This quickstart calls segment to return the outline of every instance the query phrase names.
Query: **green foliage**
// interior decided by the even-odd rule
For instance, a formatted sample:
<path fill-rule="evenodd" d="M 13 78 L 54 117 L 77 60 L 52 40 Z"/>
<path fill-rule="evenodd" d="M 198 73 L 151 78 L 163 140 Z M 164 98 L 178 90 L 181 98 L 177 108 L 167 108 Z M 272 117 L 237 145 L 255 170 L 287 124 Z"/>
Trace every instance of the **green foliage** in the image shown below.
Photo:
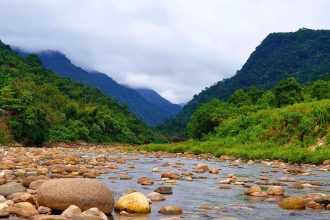
<path fill-rule="evenodd" d="M 290 78 L 281 81 L 276 85 L 275 90 L 276 103 L 278 107 L 284 106 L 287 105 L 291 105 L 303 101 L 303 92 L 302 94 L 303 89 L 301 85 L 292 77 L 288 77 Z"/>
<path fill-rule="evenodd" d="M 322 79 L 326 80 L 330 78 L 330 30 L 318 30 L 300 29 L 299 31 L 287 33 L 275 33 L 269 34 L 250 56 L 242 68 L 232 77 L 218 82 L 212 86 L 203 90 L 184 106 L 180 113 L 174 118 L 162 124 L 159 128 L 166 131 L 170 131 L 174 130 L 183 134 L 187 124 L 191 116 L 201 104 L 205 103 L 215 98 L 225 101 L 238 89 L 242 89 L 246 90 L 253 86 L 262 89 L 271 89 L 281 80 L 291 77 L 295 77 L 298 82 L 304 84 L 309 84 L 316 80 Z"/>
<path fill-rule="evenodd" d="M 315 82 L 314 82 L 311 87 L 310 90 L 311 97 L 317 99 L 317 100 L 326 99 L 330 99 L 330 81 L 319 80 Z"/>
<path fill-rule="evenodd" d="M 121 105 L 117 102 L 105 96 L 98 90 L 79 83 L 75 83 L 68 79 L 59 77 L 55 75 L 50 71 L 40 66 L 41 63 L 37 56 L 31 55 L 25 58 L 21 58 L 15 53 L 11 51 L 9 47 L 0 43 L 0 108 L 8 111 L 12 113 L 9 122 L 12 134 L 15 139 L 28 145 L 35 145 L 39 146 L 46 141 L 74 141 L 83 140 L 91 142 L 121 142 L 137 144 L 164 140 L 160 134 L 148 127 L 129 112 L 126 106 Z"/>
<path fill-rule="evenodd" d="M 229 99 L 229 103 L 230 103 L 238 107 L 249 105 L 253 104 L 252 103 L 251 97 L 246 93 L 245 93 L 243 89 L 238 89 L 233 93 Z"/>

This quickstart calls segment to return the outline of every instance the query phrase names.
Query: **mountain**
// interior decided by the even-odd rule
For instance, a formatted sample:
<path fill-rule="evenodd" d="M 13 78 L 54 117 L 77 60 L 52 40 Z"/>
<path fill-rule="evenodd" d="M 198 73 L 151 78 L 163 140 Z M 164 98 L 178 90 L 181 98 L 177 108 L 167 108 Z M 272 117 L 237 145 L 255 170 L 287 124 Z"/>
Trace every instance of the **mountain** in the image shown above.
<path fill-rule="evenodd" d="M 175 115 L 179 113 L 182 107 L 180 105 L 174 104 L 170 102 L 158 94 L 158 93 L 151 89 L 142 88 L 138 88 L 134 90 L 137 91 L 143 98 L 149 102 L 154 104 L 158 106 L 162 106 L 162 108 L 170 114 L 171 114 Z"/>
<path fill-rule="evenodd" d="M 170 132 L 180 132 L 183 134 L 187 123 L 191 116 L 198 106 L 215 98 L 223 100 L 227 100 L 234 91 L 240 88 L 246 90 L 250 87 L 255 87 L 265 89 L 270 89 L 280 80 L 290 77 L 295 77 L 300 83 L 307 84 L 319 79 L 325 79 L 330 77 L 330 30 L 312 30 L 303 28 L 296 32 L 282 33 L 270 33 L 255 50 L 243 66 L 233 77 L 223 80 L 204 90 L 187 103 L 176 117 L 170 119 L 159 126 L 160 129 Z"/>
<path fill-rule="evenodd" d="M 118 83 L 108 76 L 106 74 L 94 71 L 87 71 L 75 65 L 63 54 L 57 51 L 49 51 L 43 51 L 36 53 L 42 62 L 43 66 L 53 71 L 59 75 L 64 77 L 68 77 L 74 81 L 81 82 L 87 85 L 92 86 L 98 89 L 108 96 L 128 105 L 130 111 L 147 124 L 150 125 L 156 125 L 173 116 L 179 112 L 178 106 L 168 102 L 165 105 L 161 103 L 166 101 L 159 95 L 158 99 L 163 101 L 152 102 L 146 99 L 133 89 L 124 86 Z M 18 53 L 24 56 L 29 54 L 19 49 L 16 49 Z"/>
<path fill-rule="evenodd" d="M 78 141 L 82 140 L 90 142 L 102 142 L 147 143 L 163 139 L 156 131 L 148 127 L 140 120 L 127 110 L 127 106 L 120 103 L 106 96 L 98 90 L 80 83 L 74 82 L 70 79 L 58 76 L 51 71 L 43 67 L 41 61 L 38 56 L 34 55 L 23 57 L 11 50 L 10 46 L 5 45 L 0 40 L 0 120 L 2 124 L 0 128 L 0 142 L 5 142 L 7 136 L 9 131 L 14 140 L 29 145 L 35 145 L 39 146 L 46 142 Z M 2 122 L 5 118 L 6 123 Z"/>

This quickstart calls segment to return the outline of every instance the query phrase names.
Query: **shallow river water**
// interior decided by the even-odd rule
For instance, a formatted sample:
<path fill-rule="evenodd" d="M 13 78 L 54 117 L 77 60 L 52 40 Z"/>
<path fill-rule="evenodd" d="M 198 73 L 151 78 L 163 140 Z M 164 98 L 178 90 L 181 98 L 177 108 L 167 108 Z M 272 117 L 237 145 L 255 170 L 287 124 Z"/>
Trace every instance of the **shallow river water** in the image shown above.
<path fill-rule="evenodd" d="M 315 181 L 321 182 L 322 186 L 318 189 L 307 188 L 301 189 L 292 189 L 285 185 L 285 195 L 305 195 L 309 193 L 321 193 L 330 194 L 330 172 L 319 170 L 319 167 L 307 166 L 306 170 L 311 176 L 284 174 L 282 168 L 272 168 L 270 165 L 258 163 L 251 165 L 242 162 L 238 165 L 232 166 L 233 162 L 226 162 L 217 160 L 189 159 L 182 157 L 156 156 L 156 154 L 149 154 L 145 155 L 131 153 L 133 154 L 118 154 L 110 156 L 121 156 L 126 159 L 131 158 L 139 158 L 139 160 L 132 160 L 125 164 L 119 164 L 119 168 L 101 176 L 101 181 L 108 185 L 114 193 L 116 201 L 127 189 L 132 189 L 147 194 L 153 192 L 158 186 L 173 186 L 173 195 L 166 195 L 166 200 L 161 202 L 153 202 L 151 214 L 137 215 L 133 217 L 126 217 L 115 213 L 110 218 L 117 220 L 124 219 L 135 219 L 139 220 L 150 219 L 160 219 L 174 216 L 166 216 L 158 214 L 158 210 L 165 205 L 175 205 L 180 206 L 183 210 L 183 215 L 177 216 L 186 219 L 300 219 L 330 219 L 330 210 L 314 210 L 310 209 L 302 210 L 286 210 L 279 208 L 277 202 L 254 201 L 253 198 L 244 195 L 245 187 L 238 185 L 230 184 L 231 189 L 220 189 L 219 181 L 225 179 L 228 174 L 235 174 L 238 179 L 243 178 L 248 178 L 255 182 L 247 183 L 250 185 L 263 181 L 259 179 L 259 175 L 266 175 L 269 179 L 278 181 L 282 177 L 292 177 L 299 181 L 304 181 L 308 182 Z M 193 181 L 177 180 L 177 185 L 166 184 L 161 179 L 161 174 L 167 171 L 173 171 L 179 174 L 185 171 L 192 172 L 198 163 L 205 163 L 211 168 L 216 168 L 220 169 L 220 174 L 201 173 L 193 173 Z M 155 184 L 147 186 L 137 184 L 137 179 L 144 176 L 154 178 Z M 129 180 L 119 180 L 119 174 L 126 171 L 133 178 Z M 160 167 L 161 173 L 158 173 L 152 172 L 153 167 Z M 136 168 L 128 168 L 128 163 L 133 163 Z M 162 166 L 166 163 L 179 164 L 179 166 L 172 165 L 166 166 Z M 108 179 L 112 177 L 116 179 Z"/>

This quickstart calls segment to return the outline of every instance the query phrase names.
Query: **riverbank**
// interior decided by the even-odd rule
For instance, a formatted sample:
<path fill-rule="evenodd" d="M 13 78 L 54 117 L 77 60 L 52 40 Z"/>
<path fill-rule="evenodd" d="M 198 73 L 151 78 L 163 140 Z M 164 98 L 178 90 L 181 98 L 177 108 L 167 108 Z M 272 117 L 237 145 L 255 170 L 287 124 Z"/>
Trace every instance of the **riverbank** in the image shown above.
<path fill-rule="evenodd" d="M 186 142 L 166 144 L 151 144 L 139 146 L 138 149 L 148 151 L 146 152 L 161 151 L 175 153 L 182 153 L 187 152 L 198 155 L 201 154 L 211 154 L 217 157 L 224 155 L 231 156 L 248 160 L 279 160 L 285 162 L 301 164 L 312 164 L 319 165 L 324 163 L 327 163 L 330 158 L 330 149 L 324 145 L 316 146 L 313 148 L 304 148 L 293 145 L 284 147 L 269 143 L 257 144 L 238 144 L 234 142 L 219 143 L 218 141 L 207 141 L 203 142 L 191 141 Z"/>
<path fill-rule="evenodd" d="M 190 219 L 244 219 L 267 218 L 270 214 L 276 219 L 288 218 L 294 214 L 301 219 L 326 219 L 329 213 L 326 205 L 330 187 L 328 183 L 330 176 L 330 165 L 292 165 L 277 161 L 253 160 L 245 161 L 228 156 L 215 157 L 210 154 L 204 154 L 153 152 L 149 153 L 141 151 L 139 147 L 115 146 L 75 146 L 69 149 L 66 145 L 64 147 L 42 148 L 0 147 L 0 192 L 3 196 L 0 200 L 0 215 L 4 217 L 14 215 L 37 219 L 71 219 L 66 215 L 74 210 L 78 211 L 79 219 L 89 219 L 92 212 L 95 218 L 105 220 L 103 212 L 107 213 L 107 219 L 166 219 L 169 213 L 175 219 L 185 218 Z M 279 206 L 280 202 L 297 195 L 300 200 L 300 210 L 288 210 Z M 132 208 L 141 207 L 142 202 L 144 209 L 139 214 L 127 207 L 123 201 L 132 199 L 134 197 L 137 204 Z M 68 198 L 67 204 L 79 206 L 65 211 L 65 207 L 57 207 L 56 198 Z M 93 202 L 86 208 L 86 202 L 79 203 L 87 198 Z M 76 179 L 77 181 L 66 183 L 67 179 Z M 92 179 L 98 181 L 91 183 L 86 179 Z M 99 183 L 100 187 L 88 187 Z M 108 206 L 102 206 L 106 200 Z M 91 207 L 95 209 L 85 211 Z M 78 198 L 72 195 L 71 190 Z M 53 211 L 59 209 L 63 211 Z"/>

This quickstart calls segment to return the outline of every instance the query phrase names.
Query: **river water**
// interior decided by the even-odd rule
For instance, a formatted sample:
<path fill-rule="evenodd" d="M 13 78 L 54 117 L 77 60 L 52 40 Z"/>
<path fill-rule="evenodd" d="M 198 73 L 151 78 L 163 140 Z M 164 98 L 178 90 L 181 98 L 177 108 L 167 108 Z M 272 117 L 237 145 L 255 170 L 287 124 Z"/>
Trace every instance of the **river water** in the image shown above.
<path fill-rule="evenodd" d="M 269 179 L 278 181 L 282 177 L 292 177 L 299 181 L 311 182 L 318 181 L 323 185 L 318 189 L 307 188 L 301 189 L 295 189 L 285 186 L 285 195 L 305 195 L 309 193 L 321 193 L 330 194 L 330 172 L 321 170 L 316 166 L 312 166 L 304 167 L 305 171 L 311 174 L 310 176 L 284 174 L 282 168 L 273 168 L 269 165 L 262 163 L 256 163 L 252 165 L 248 165 L 242 162 L 233 166 L 233 162 L 226 162 L 215 159 L 208 160 L 187 158 L 180 156 L 173 157 L 168 154 L 161 155 L 157 154 L 138 154 L 134 153 L 130 154 L 113 154 L 110 156 L 121 156 L 126 159 L 132 158 L 137 160 L 127 160 L 127 164 L 119 164 L 119 170 L 113 170 L 109 173 L 104 174 L 100 177 L 103 182 L 108 185 L 115 195 L 115 200 L 128 189 L 139 191 L 145 194 L 152 193 L 158 186 L 173 186 L 173 195 L 166 195 L 166 200 L 161 202 L 155 202 L 151 205 L 152 209 L 151 214 L 137 215 L 130 217 L 122 216 L 117 213 L 108 218 L 117 220 L 130 219 L 144 220 L 147 219 L 160 219 L 174 216 L 165 216 L 158 213 L 158 210 L 165 205 L 176 205 L 182 207 L 184 214 L 177 216 L 186 219 L 300 219 L 330 219 L 330 211 L 324 210 L 286 210 L 279 208 L 277 202 L 256 201 L 252 198 L 244 195 L 245 187 L 238 185 L 230 184 L 231 189 L 220 189 L 219 181 L 225 179 L 228 174 L 235 174 L 238 179 L 243 178 L 248 178 L 254 182 L 249 183 L 251 186 L 257 182 L 262 182 L 259 175 L 266 175 Z M 173 171 L 180 174 L 186 171 L 192 172 L 198 163 L 205 163 L 211 168 L 216 168 L 220 169 L 220 174 L 201 173 L 193 173 L 193 181 L 178 180 L 176 185 L 166 184 L 161 179 L 161 174 L 167 171 Z M 147 186 L 143 186 L 136 183 L 137 179 L 144 176 L 154 178 L 155 184 Z M 119 176 L 121 172 L 126 172 L 133 178 L 129 180 L 120 180 Z M 162 173 L 152 172 L 153 167 L 160 167 Z M 130 163 L 134 164 L 135 168 L 129 168 Z M 173 164 L 168 166 L 162 166 L 166 163 Z M 116 179 L 108 179 L 112 177 Z"/>

